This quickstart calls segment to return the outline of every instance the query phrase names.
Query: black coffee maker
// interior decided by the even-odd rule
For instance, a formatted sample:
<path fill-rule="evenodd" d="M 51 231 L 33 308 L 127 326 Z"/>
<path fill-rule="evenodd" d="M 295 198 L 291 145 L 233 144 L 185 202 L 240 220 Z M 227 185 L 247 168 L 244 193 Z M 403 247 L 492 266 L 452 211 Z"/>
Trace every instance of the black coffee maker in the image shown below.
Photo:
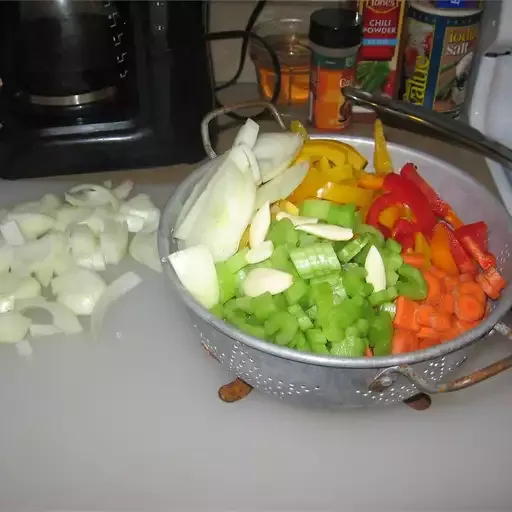
<path fill-rule="evenodd" d="M 187 0 L 110 2 L 81 0 L 24 0 L 16 2 L 0 2 L 0 177 L 9 179 L 146 167 L 197 162 L 205 157 L 200 135 L 200 121 L 214 106 L 214 87 L 209 49 L 205 37 L 208 21 L 208 2 Z"/>

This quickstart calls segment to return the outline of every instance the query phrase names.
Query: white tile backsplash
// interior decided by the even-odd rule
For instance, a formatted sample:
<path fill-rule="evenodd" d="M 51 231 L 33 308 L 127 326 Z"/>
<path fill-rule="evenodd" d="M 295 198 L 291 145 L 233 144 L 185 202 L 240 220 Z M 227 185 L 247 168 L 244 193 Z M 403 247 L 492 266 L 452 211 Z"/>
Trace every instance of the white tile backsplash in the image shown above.
<path fill-rule="evenodd" d="M 214 32 L 229 30 L 244 30 L 252 11 L 257 4 L 257 0 L 213 0 L 211 6 L 210 30 Z M 260 15 L 257 22 L 267 21 L 284 17 L 296 17 L 307 18 L 316 9 L 343 3 L 335 0 L 311 0 L 307 1 L 287 0 L 269 0 Z M 216 41 L 211 43 L 216 83 L 224 83 L 231 78 L 237 70 L 240 56 L 241 41 Z M 239 80 L 241 82 L 255 82 L 256 78 L 253 66 L 249 58 L 247 57 L 243 72 Z"/>

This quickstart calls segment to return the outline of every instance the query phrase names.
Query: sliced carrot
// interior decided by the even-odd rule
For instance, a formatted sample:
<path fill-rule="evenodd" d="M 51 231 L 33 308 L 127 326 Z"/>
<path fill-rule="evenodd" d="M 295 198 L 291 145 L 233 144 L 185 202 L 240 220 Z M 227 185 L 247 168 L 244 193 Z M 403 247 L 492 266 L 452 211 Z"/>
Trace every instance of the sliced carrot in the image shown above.
<path fill-rule="evenodd" d="M 479 322 L 467 322 L 456 318 L 455 323 L 455 327 L 459 330 L 459 334 L 470 330 L 477 326 Z"/>
<path fill-rule="evenodd" d="M 457 318 L 466 322 L 475 322 L 482 319 L 485 313 L 485 304 L 480 301 L 475 297 L 471 295 L 462 295 L 455 298 L 454 308 L 454 312 Z"/>
<path fill-rule="evenodd" d="M 433 328 L 429 327 L 423 327 L 418 331 L 417 336 L 420 339 L 426 339 L 426 338 L 440 341 L 440 337 L 439 333 L 434 330 Z"/>
<path fill-rule="evenodd" d="M 420 349 L 427 349 L 433 346 L 440 344 L 441 340 L 438 338 L 424 338 L 419 340 Z"/>
<path fill-rule="evenodd" d="M 439 307 L 444 311 L 449 314 L 453 314 L 454 312 L 454 296 L 450 293 L 446 293 L 442 298 L 440 302 L 439 303 Z"/>
<path fill-rule="evenodd" d="M 420 253 L 413 252 L 411 253 L 406 253 L 402 255 L 404 263 L 406 263 L 410 265 L 419 269 L 420 269 L 426 266 L 426 260 L 425 255 Z"/>
<path fill-rule="evenodd" d="M 497 267 L 490 267 L 483 273 L 491 285 L 501 291 L 505 287 L 507 283 L 505 279 L 504 279 L 496 268 Z"/>
<path fill-rule="evenodd" d="M 474 280 L 474 276 L 468 273 L 462 273 L 464 274 L 460 274 L 459 279 L 460 282 L 469 282 Z"/>
<path fill-rule="evenodd" d="M 438 267 L 433 266 L 429 268 L 429 272 L 433 275 L 440 280 L 444 280 L 450 277 L 448 273 L 447 273 L 443 270 L 438 268 Z"/>
<path fill-rule="evenodd" d="M 463 282 L 456 286 L 453 291 L 456 296 L 466 295 L 470 295 L 478 299 L 481 303 L 485 304 L 487 299 L 484 291 L 478 283 L 473 280 Z"/>
<path fill-rule="evenodd" d="M 438 333 L 443 333 L 443 337 L 445 332 L 449 331 L 452 327 L 452 318 L 450 314 L 446 313 L 438 313 L 431 316 L 430 321 L 430 326 Z"/>
<path fill-rule="evenodd" d="M 453 277 L 448 277 L 444 279 L 444 284 L 446 291 L 451 292 L 460 282 L 457 278 Z"/>
<path fill-rule="evenodd" d="M 392 340 L 392 347 L 391 354 L 398 354 L 405 353 L 413 351 L 418 350 L 419 346 L 418 340 L 414 333 L 409 330 L 403 329 L 395 329 L 394 334 Z"/>
<path fill-rule="evenodd" d="M 416 312 L 419 306 L 415 302 L 403 296 L 399 296 L 396 301 L 396 312 L 393 324 L 396 329 L 404 329 L 412 331 L 418 331 L 420 327 L 416 319 Z"/>
<path fill-rule="evenodd" d="M 435 309 L 433 305 L 425 304 L 418 307 L 416 313 L 416 320 L 420 326 L 430 326 L 430 320 L 431 316 L 435 314 Z"/>
<path fill-rule="evenodd" d="M 437 304 L 441 300 L 443 292 L 442 286 L 442 282 L 432 273 L 430 269 L 423 272 L 423 276 L 427 282 L 428 288 L 428 294 L 426 300 L 427 303 L 432 304 Z"/>
<path fill-rule="evenodd" d="M 373 355 L 374 355 L 371 347 L 367 347 L 365 350 L 365 354 L 363 354 L 367 357 L 373 357 Z"/>
<path fill-rule="evenodd" d="M 490 298 L 494 300 L 498 300 L 501 294 L 501 291 L 495 288 L 486 278 L 484 274 L 479 274 L 476 278 L 477 283 L 478 283 L 486 295 Z"/>

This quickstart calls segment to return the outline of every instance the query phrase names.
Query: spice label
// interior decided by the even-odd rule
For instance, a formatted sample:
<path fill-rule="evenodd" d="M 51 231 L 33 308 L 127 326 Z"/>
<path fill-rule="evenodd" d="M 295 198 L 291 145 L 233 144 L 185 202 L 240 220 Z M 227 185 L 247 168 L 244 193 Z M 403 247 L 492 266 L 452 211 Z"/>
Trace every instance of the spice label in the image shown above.
<path fill-rule="evenodd" d="M 408 34 L 403 59 L 403 76 L 401 94 L 403 100 L 457 117 L 465 98 L 466 88 L 478 39 L 481 13 L 463 17 L 457 16 L 442 16 L 434 15 L 410 8 L 408 23 Z"/>
<path fill-rule="evenodd" d="M 338 59 L 326 58 L 313 53 L 311 62 L 310 107 L 310 122 L 315 128 L 328 131 L 341 131 L 347 127 L 351 119 L 351 105 L 345 98 L 341 91 L 343 87 L 353 85 L 355 81 L 355 73 L 356 55 L 352 55 Z"/>
<path fill-rule="evenodd" d="M 359 10 L 362 16 L 363 32 L 363 38 L 358 59 L 356 81 L 356 86 L 370 93 L 382 93 L 391 97 L 396 97 L 398 86 L 397 68 L 400 61 L 400 44 L 406 6 L 406 2 L 402 0 L 359 0 Z M 368 111 L 361 107 L 355 107 L 354 111 Z"/>

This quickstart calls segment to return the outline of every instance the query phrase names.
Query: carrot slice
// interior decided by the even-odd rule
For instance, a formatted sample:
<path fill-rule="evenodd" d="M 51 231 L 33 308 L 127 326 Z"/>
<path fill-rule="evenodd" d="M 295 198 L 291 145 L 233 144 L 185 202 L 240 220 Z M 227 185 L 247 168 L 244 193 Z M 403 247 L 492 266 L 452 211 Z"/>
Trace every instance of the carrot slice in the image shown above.
<path fill-rule="evenodd" d="M 457 318 L 466 322 L 475 322 L 483 318 L 485 311 L 485 304 L 480 301 L 475 297 L 471 295 L 462 295 L 455 298 L 454 308 L 454 312 Z"/>
<path fill-rule="evenodd" d="M 446 290 L 449 292 L 450 292 L 460 283 L 458 279 L 453 277 L 447 277 L 444 281 L 444 285 Z"/>
<path fill-rule="evenodd" d="M 426 260 L 425 255 L 420 253 L 413 252 L 411 253 L 406 253 L 402 255 L 404 263 L 406 263 L 410 265 L 419 269 L 420 269 L 426 266 Z"/>
<path fill-rule="evenodd" d="M 486 278 L 484 274 L 479 274 L 476 278 L 477 283 L 479 284 L 486 295 L 490 298 L 494 300 L 498 300 L 501 294 L 500 290 L 496 289 Z"/>
<path fill-rule="evenodd" d="M 445 272 L 445 271 L 434 266 L 429 267 L 429 272 L 433 275 L 440 280 L 444 280 L 448 278 L 450 278 L 449 274 Z"/>
<path fill-rule="evenodd" d="M 393 324 L 396 329 L 404 329 L 412 331 L 418 331 L 420 327 L 416 319 L 416 312 L 419 306 L 415 302 L 403 296 L 399 296 L 396 301 L 396 312 Z"/>
<path fill-rule="evenodd" d="M 423 276 L 427 282 L 428 288 L 428 294 L 426 300 L 426 302 L 430 304 L 434 304 L 438 303 L 441 299 L 443 290 L 442 289 L 442 282 L 429 270 L 423 271 Z"/>
<path fill-rule="evenodd" d="M 439 333 L 434 330 L 433 328 L 429 327 L 423 327 L 418 331 L 417 336 L 420 339 L 426 339 L 426 338 L 435 340 L 440 341 L 440 337 Z"/>
<path fill-rule="evenodd" d="M 474 280 L 474 278 L 471 274 L 467 273 L 464 273 L 459 276 L 459 281 L 462 282 L 469 282 Z"/>
<path fill-rule="evenodd" d="M 419 340 L 420 349 L 427 349 L 433 346 L 440 344 L 441 340 L 437 338 L 424 338 Z"/>
<path fill-rule="evenodd" d="M 392 340 L 392 347 L 391 354 L 398 354 L 405 353 L 413 351 L 418 350 L 419 346 L 418 340 L 414 333 L 409 330 L 403 329 L 395 329 L 394 334 Z"/>
<path fill-rule="evenodd" d="M 456 319 L 455 322 L 455 327 L 459 330 L 459 334 L 470 330 L 477 326 L 479 322 L 467 322 L 460 319 Z"/>
<path fill-rule="evenodd" d="M 373 355 L 374 355 L 371 347 L 367 347 L 365 350 L 365 354 L 363 354 L 367 357 L 373 357 Z"/>
<path fill-rule="evenodd" d="M 430 326 L 438 333 L 443 333 L 443 337 L 445 332 L 449 331 L 452 327 L 452 319 L 450 314 L 444 313 L 438 313 L 431 316 L 430 321 Z"/>
<path fill-rule="evenodd" d="M 425 304 L 418 307 L 416 313 L 416 320 L 420 326 L 427 326 L 427 327 L 431 326 L 430 323 L 431 316 L 435 314 L 435 308 L 431 305 Z"/>
<path fill-rule="evenodd" d="M 454 296 L 450 293 L 448 293 L 444 295 L 439 303 L 439 307 L 444 311 L 449 314 L 453 314 L 454 312 Z"/>
<path fill-rule="evenodd" d="M 457 296 L 466 295 L 470 295 L 478 299 L 480 302 L 485 304 L 487 299 L 484 291 L 478 283 L 473 280 L 469 281 L 463 282 L 454 288 L 454 294 Z"/>

